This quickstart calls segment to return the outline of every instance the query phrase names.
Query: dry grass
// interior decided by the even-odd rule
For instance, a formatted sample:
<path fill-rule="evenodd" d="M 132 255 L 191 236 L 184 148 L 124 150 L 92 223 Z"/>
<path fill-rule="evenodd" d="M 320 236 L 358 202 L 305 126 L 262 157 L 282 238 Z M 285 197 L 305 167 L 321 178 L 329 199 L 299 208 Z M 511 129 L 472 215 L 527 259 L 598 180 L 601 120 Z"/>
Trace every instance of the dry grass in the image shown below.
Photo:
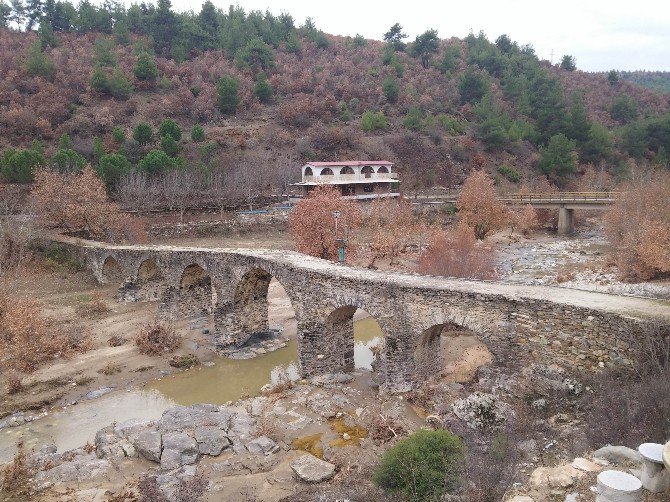
<path fill-rule="evenodd" d="M 104 300 L 99 292 L 94 292 L 87 301 L 77 306 L 76 313 L 82 317 L 93 319 L 98 318 L 110 311 L 110 308 Z"/>
<path fill-rule="evenodd" d="M 17 452 L 12 462 L 6 466 L 2 473 L 2 488 L 3 500 L 13 501 L 26 500 L 30 500 L 31 488 L 30 482 L 33 474 L 33 469 L 28 460 L 22 440 L 17 445 Z"/>
<path fill-rule="evenodd" d="M 114 335 L 108 339 L 108 345 L 111 347 L 117 347 L 123 345 L 127 342 L 127 339 L 118 335 Z"/>
<path fill-rule="evenodd" d="M 111 375 L 122 372 L 122 367 L 120 364 L 112 363 L 108 363 L 102 368 L 98 370 L 98 373 L 105 375 Z"/>
<path fill-rule="evenodd" d="M 59 357 L 68 357 L 78 352 L 83 352 L 90 349 L 91 345 L 90 338 L 73 327 L 65 331 L 62 323 L 43 314 L 41 304 L 32 299 L 13 296 L 9 293 L 0 291 L 0 364 L 5 370 L 24 372 L 34 372 L 41 364 Z"/>
<path fill-rule="evenodd" d="M 155 321 L 155 322 L 145 325 L 137 335 L 135 342 L 139 349 L 140 353 L 152 356 L 159 355 L 172 352 L 178 348 L 182 342 L 182 337 L 178 335 L 172 325 Z"/>
<path fill-rule="evenodd" d="M 20 392 L 24 390 L 20 376 L 16 374 L 10 374 L 7 379 L 7 383 L 6 385 L 8 394 L 15 394 Z"/>

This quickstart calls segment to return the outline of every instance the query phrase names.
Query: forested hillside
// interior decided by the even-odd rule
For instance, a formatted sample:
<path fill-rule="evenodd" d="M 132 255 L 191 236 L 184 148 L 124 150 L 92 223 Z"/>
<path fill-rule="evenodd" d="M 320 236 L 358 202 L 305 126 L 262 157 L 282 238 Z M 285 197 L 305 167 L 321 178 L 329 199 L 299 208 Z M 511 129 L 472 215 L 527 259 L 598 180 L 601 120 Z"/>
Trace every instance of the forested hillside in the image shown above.
<path fill-rule="evenodd" d="M 625 80 L 650 89 L 663 93 L 670 93 L 670 72 L 655 71 L 627 71 L 625 72 L 620 72 L 621 78 Z"/>
<path fill-rule="evenodd" d="M 36 164 L 47 164 L 59 170 L 79 169 L 90 162 L 120 199 L 135 202 L 156 200 L 156 193 L 193 190 L 220 198 L 253 198 L 265 191 L 282 191 L 297 174 L 297 165 L 304 160 L 387 158 L 398 163 L 406 189 L 460 183 L 472 168 L 487 168 L 507 190 L 516 190 L 524 180 L 536 184 L 543 174 L 558 187 L 576 187 L 589 164 L 615 178 L 625 176 L 634 162 L 667 166 L 670 143 L 670 97 L 632 84 L 615 73 L 596 75 L 578 71 L 569 55 L 557 67 L 538 59 L 531 45 L 520 46 L 504 35 L 490 42 L 484 33 L 443 40 L 431 29 L 409 42 L 397 23 L 379 41 L 326 35 L 309 19 L 298 28 L 290 15 L 243 11 L 239 6 L 220 10 L 208 1 L 198 13 L 173 13 L 169 0 L 125 8 L 113 3 L 99 8 L 85 0 L 76 8 L 70 2 L 30 0 L 26 6 L 17 0 L 0 8 L 0 168 L 6 182 L 31 182 Z"/>

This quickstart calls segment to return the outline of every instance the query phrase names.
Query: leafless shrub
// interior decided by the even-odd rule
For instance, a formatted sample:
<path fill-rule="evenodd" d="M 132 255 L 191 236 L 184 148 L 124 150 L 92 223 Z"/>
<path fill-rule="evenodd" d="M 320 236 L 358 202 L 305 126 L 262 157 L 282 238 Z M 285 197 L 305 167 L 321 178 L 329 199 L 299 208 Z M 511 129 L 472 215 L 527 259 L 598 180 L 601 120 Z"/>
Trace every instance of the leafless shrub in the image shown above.
<path fill-rule="evenodd" d="M 180 346 L 183 338 L 177 334 L 173 326 L 155 321 L 144 326 L 136 337 L 135 342 L 139 349 L 140 353 L 152 356 L 172 352 Z"/>
<path fill-rule="evenodd" d="M 278 431 L 275 421 L 271 418 L 264 415 L 257 419 L 256 423 L 256 427 L 253 434 L 253 437 L 257 437 L 266 436 L 274 440 Z"/>
<path fill-rule="evenodd" d="M 401 424 L 392 418 L 379 413 L 373 416 L 371 422 L 369 430 L 369 435 L 375 444 L 381 445 L 391 440 L 406 434 L 407 432 Z"/>
<path fill-rule="evenodd" d="M 96 318 L 111 311 L 99 292 L 94 292 L 89 300 L 77 306 L 76 311 L 81 317 L 92 318 Z"/>
<path fill-rule="evenodd" d="M 31 480 L 33 473 L 33 469 L 28 460 L 23 441 L 17 442 L 17 451 L 12 462 L 2 471 L 2 492 L 7 495 L 7 500 L 28 500 L 31 492 Z"/>
<path fill-rule="evenodd" d="M 102 368 L 98 370 L 98 373 L 109 376 L 114 374 L 119 373 L 122 371 L 122 367 L 120 364 L 114 363 L 108 363 Z"/>
<path fill-rule="evenodd" d="M 280 395 L 293 387 L 293 383 L 288 372 L 285 368 L 282 368 L 277 371 L 275 381 L 268 390 L 264 392 L 264 395 L 270 396 L 273 395 Z"/>
<path fill-rule="evenodd" d="M 77 352 L 83 352 L 90 349 L 91 343 L 89 337 L 71 326 L 67 332 L 63 327 L 63 323 L 47 317 L 42 312 L 42 307 L 37 301 L 27 298 L 14 297 L 8 293 L 0 291 L 0 354 L 4 355 L 0 364 L 8 370 L 27 372 L 35 371 L 40 364 L 59 356 L 68 357 Z"/>
<path fill-rule="evenodd" d="M 11 394 L 15 394 L 20 392 L 24 390 L 20 376 L 14 373 L 13 373 L 8 376 L 7 381 L 7 393 L 11 395 Z"/>
<path fill-rule="evenodd" d="M 622 444 L 634 447 L 643 442 L 665 442 L 670 435 L 670 343 L 670 329 L 659 324 L 651 323 L 639 330 L 630 331 L 627 338 L 632 364 L 630 370 L 611 370 L 598 375 L 588 384 L 593 393 L 584 397 L 582 404 L 585 414 L 585 422 L 591 425 L 585 429 L 590 445 L 595 448 L 608 444 Z"/>
<path fill-rule="evenodd" d="M 137 486 L 139 493 L 139 502 L 194 502 L 201 499 L 205 492 L 208 482 L 201 472 L 189 479 L 180 479 L 172 497 L 168 498 L 160 488 L 157 482 L 156 476 L 151 476 L 145 475 L 139 480 Z"/>
<path fill-rule="evenodd" d="M 5 219 L 0 219 L 0 273 L 5 273 L 7 270 L 20 268 L 30 262 L 33 256 L 29 244 L 35 233 L 33 226 L 30 220 L 16 216 L 10 216 Z"/>
<path fill-rule="evenodd" d="M 127 342 L 127 339 L 118 335 L 114 335 L 108 339 L 108 345 L 111 347 L 117 347 L 123 345 Z"/>

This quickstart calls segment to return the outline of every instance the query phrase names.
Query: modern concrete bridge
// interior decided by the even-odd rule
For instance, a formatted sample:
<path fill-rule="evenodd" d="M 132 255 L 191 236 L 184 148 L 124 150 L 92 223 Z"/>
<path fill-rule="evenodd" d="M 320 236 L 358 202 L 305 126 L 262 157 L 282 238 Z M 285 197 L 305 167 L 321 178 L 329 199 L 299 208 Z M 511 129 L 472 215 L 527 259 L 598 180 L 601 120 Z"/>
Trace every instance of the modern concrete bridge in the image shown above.
<path fill-rule="evenodd" d="M 558 230 L 558 235 L 566 235 L 574 232 L 574 209 L 587 210 L 601 210 L 614 203 L 619 192 L 555 192 L 553 193 L 539 193 L 515 194 L 499 199 L 509 205 L 523 205 L 530 204 L 532 207 L 540 209 L 553 209 L 557 208 L 559 211 Z"/>
<path fill-rule="evenodd" d="M 559 216 L 557 234 L 562 235 L 568 235 L 574 232 L 574 209 L 589 210 L 601 210 L 614 203 L 619 192 L 548 192 L 546 193 L 524 193 L 514 194 L 502 197 L 498 200 L 508 205 L 529 205 L 538 209 L 559 209 Z M 433 203 L 447 203 L 456 204 L 458 198 L 452 194 L 443 196 L 439 195 L 433 196 L 423 195 L 410 198 L 409 201 L 436 201 Z"/>
<path fill-rule="evenodd" d="M 602 364 L 625 364 L 630 356 L 631 340 L 650 320 L 670 328 L 670 302 L 556 288 L 389 273 L 344 266 L 291 251 L 255 249 L 219 249 L 160 246 L 123 246 L 64 238 L 60 242 L 91 271 L 100 282 L 118 284 L 120 297 L 130 301 L 157 301 L 160 316 L 168 320 L 208 314 L 214 326 L 213 343 L 220 348 L 244 343 L 252 334 L 268 329 L 268 287 L 273 277 L 280 282 L 290 299 L 296 315 L 299 366 L 303 376 L 352 370 L 354 362 L 353 314 L 361 308 L 376 319 L 385 335 L 385 367 L 387 388 L 395 392 L 410 390 L 414 385 L 442 371 L 440 336 L 445 327 L 456 325 L 470 328 L 480 335 L 495 357 L 521 367 L 534 363 L 555 364 L 579 370 L 597 369 Z"/>

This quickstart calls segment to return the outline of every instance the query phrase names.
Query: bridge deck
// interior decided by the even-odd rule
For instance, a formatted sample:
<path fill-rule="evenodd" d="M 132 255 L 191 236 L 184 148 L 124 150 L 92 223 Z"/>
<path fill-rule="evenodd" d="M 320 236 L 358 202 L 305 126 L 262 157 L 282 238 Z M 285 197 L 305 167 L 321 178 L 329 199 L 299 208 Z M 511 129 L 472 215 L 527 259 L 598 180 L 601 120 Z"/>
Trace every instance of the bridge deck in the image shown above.
<path fill-rule="evenodd" d="M 331 276 L 376 282 L 386 287 L 394 285 L 399 287 L 457 291 L 490 295 L 499 295 L 516 300 L 541 300 L 576 307 L 586 308 L 636 317 L 655 318 L 665 321 L 670 321 L 670 301 L 655 299 L 627 296 L 550 286 L 538 286 L 511 284 L 500 281 L 484 281 L 384 272 L 355 267 L 345 266 L 292 251 L 280 250 L 233 248 L 202 248 L 154 245 L 140 246 L 117 245 L 59 237 L 59 240 L 81 246 L 115 250 L 159 250 L 175 252 L 205 252 L 211 254 L 234 254 L 267 260 L 274 263 L 300 268 L 310 272 Z"/>

